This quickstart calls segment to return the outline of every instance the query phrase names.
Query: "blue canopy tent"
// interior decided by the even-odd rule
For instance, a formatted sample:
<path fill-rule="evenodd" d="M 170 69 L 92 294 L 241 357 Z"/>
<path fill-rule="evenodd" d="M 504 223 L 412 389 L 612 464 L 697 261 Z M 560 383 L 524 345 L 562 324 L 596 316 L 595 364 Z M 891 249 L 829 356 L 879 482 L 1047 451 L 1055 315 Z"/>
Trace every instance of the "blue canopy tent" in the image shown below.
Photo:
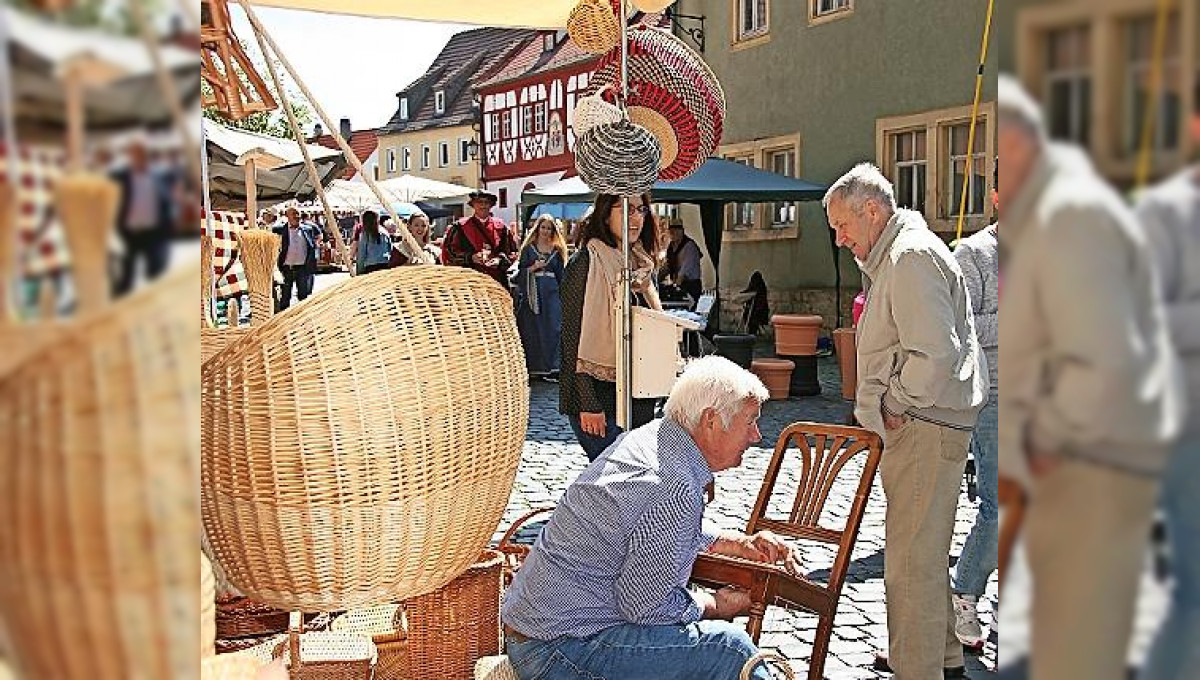
<path fill-rule="evenodd" d="M 653 202 L 670 204 L 691 203 L 699 206 L 705 244 L 717 272 L 719 289 L 719 269 L 725 205 L 731 203 L 809 201 L 822 199 L 828 187 L 801 179 L 788 177 L 716 157 L 707 160 L 696 172 L 682 180 L 656 183 L 652 191 Z M 578 176 L 544 187 L 527 190 L 522 193 L 522 204 L 530 206 L 543 203 L 561 203 L 588 204 L 594 200 L 595 194 Z M 531 212 L 525 212 L 525 222 L 530 218 Z M 712 318 L 720 319 L 715 310 Z M 836 273 L 840 288 L 840 272 Z M 835 272 L 838 260 L 835 252 Z M 709 327 L 717 327 L 718 321 Z"/>
<path fill-rule="evenodd" d="M 529 210 L 529 215 L 532 217 L 548 214 L 558 219 L 569 220 L 578 220 L 584 215 L 588 207 L 588 203 L 544 203 L 532 206 Z"/>

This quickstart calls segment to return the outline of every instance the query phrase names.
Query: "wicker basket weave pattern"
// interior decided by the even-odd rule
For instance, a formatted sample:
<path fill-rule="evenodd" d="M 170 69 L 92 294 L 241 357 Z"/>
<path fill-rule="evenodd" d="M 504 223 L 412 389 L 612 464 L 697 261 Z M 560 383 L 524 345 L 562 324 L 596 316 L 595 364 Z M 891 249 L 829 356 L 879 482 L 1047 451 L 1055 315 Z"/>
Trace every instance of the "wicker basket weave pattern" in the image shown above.
<path fill-rule="evenodd" d="M 475 562 L 498 523 L 508 499 L 524 441 L 529 406 L 528 385 L 509 294 L 486 276 L 458 267 L 406 267 L 355 278 L 283 312 L 229 345 L 202 366 L 202 517 L 207 536 L 230 581 L 252 599 L 286 610 L 330 611 L 398 601 L 437 589 Z"/>
<path fill-rule="evenodd" d="M 608 0 L 580 0 L 568 15 L 566 27 L 571 40 L 582 50 L 594 54 L 602 54 L 619 45 L 621 34 L 620 22 Z"/>
<path fill-rule="evenodd" d="M 638 125 L 625 121 L 617 123 L 600 125 L 593 128 L 579 138 L 575 151 L 575 161 L 579 176 L 594 192 L 618 195 L 637 195 L 649 192 L 657 180 L 661 151 L 658 141 L 650 132 Z"/>
<path fill-rule="evenodd" d="M 197 263 L 184 265 L 97 315 L 71 323 L 70 332 L 45 346 L 0 383 L 0 516 L 11 519 L 0 524 L 0 606 L 17 660 L 29 678 L 112 680 L 191 677 L 196 673 L 198 628 L 197 577 L 195 561 L 198 439 L 185 433 L 198 430 L 198 321 L 193 301 Z"/>
<path fill-rule="evenodd" d="M 475 564 L 446 586 L 432 593 L 404 602 L 408 620 L 409 665 L 412 678 L 444 678 L 448 680 L 470 680 L 478 658 L 499 654 L 501 634 L 499 608 L 505 558 L 499 551 L 486 550 Z"/>

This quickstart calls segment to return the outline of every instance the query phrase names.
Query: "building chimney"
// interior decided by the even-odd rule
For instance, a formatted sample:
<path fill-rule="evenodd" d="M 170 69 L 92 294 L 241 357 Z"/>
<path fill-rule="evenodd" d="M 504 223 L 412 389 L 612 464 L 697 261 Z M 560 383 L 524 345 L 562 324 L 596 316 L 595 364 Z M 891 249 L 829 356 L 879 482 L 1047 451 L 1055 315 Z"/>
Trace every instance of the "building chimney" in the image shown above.
<path fill-rule="evenodd" d="M 351 140 L 352 132 L 351 122 L 349 118 L 344 117 L 340 119 L 339 125 L 341 137 L 348 142 Z"/>

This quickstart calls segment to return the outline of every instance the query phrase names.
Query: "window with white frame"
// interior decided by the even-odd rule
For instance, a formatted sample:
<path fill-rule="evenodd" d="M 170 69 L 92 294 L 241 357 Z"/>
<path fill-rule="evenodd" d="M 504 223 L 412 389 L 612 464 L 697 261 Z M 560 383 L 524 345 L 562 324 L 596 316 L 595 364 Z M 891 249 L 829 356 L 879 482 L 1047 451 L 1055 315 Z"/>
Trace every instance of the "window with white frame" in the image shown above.
<path fill-rule="evenodd" d="M 501 137 L 501 117 L 496 114 L 491 114 L 490 119 L 490 124 L 491 132 L 489 141 L 500 141 Z"/>
<path fill-rule="evenodd" d="M 767 33 L 769 29 L 769 0 L 737 0 L 737 40 L 743 40 L 761 36 Z"/>
<path fill-rule="evenodd" d="M 450 162 L 449 142 L 439 142 L 439 167 L 447 167 Z"/>
<path fill-rule="evenodd" d="M 1045 101 L 1048 126 L 1052 137 L 1071 141 L 1087 147 L 1090 139 L 1092 78 L 1091 71 L 1091 35 L 1089 26 L 1083 25 L 1050 30 L 1046 35 Z"/>
<path fill-rule="evenodd" d="M 387 152 L 387 172 L 396 172 L 396 154 L 395 149 L 389 149 Z"/>
<path fill-rule="evenodd" d="M 1128 20 L 1124 26 L 1124 34 L 1126 65 L 1123 98 L 1123 149 L 1127 155 L 1137 154 L 1141 146 L 1153 89 L 1156 17 L 1149 15 Z M 1166 151 L 1178 149 L 1181 141 L 1180 133 L 1183 122 L 1184 100 L 1181 83 L 1180 35 L 1181 31 L 1180 18 L 1177 11 L 1168 15 L 1166 37 L 1163 47 L 1158 101 L 1154 103 L 1156 109 L 1151 139 L 1152 149 Z"/>
<path fill-rule="evenodd" d="M 796 153 L 794 148 L 767 150 L 765 160 L 767 169 L 774 173 L 788 177 L 796 177 Z M 770 204 L 771 216 L 771 226 L 776 227 L 783 227 L 793 225 L 796 221 L 796 202 L 776 202 Z"/>
<path fill-rule="evenodd" d="M 442 89 L 435 92 L 435 113 L 440 115 L 444 113 L 446 104 L 445 97 L 445 93 Z"/>
<path fill-rule="evenodd" d="M 887 141 L 889 152 L 889 173 L 894 185 L 897 203 L 901 207 L 924 213 L 928 171 L 927 131 L 922 129 L 897 132 L 890 134 Z"/>
<path fill-rule="evenodd" d="M 402 168 L 405 173 L 411 170 L 412 162 L 412 156 L 411 149 L 407 146 L 403 148 L 402 157 Z"/>
<path fill-rule="evenodd" d="M 755 204 L 751 203 L 734 203 L 732 206 L 732 226 L 736 229 L 743 229 L 755 227 Z M 741 156 L 729 156 L 728 160 L 751 167 L 755 165 L 753 155 L 745 155 Z"/>
<path fill-rule="evenodd" d="M 513 118 L 511 110 L 506 110 L 502 112 L 502 122 L 501 126 L 503 138 L 508 139 L 518 136 L 512 131 L 512 120 Z"/>
<path fill-rule="evenodd" d="M 426 144 L 421 147 L 421 169 L 429 169 L 431 162 L 431 150 L 430 145 Z"/>
<path fill-rule="evenodd" d="M 399 101 L 399 115 L 401 120 L 406 120 L 409 118 L 408 101 L 407 97 L 401 97 Z"/>
<path fill-rule="evenodd" d="M 534 105 L 534 132 L 541 133 L 546 131 L 547 123 L 547 106 L 546 102 L 539 102 Z"/>
<path fill-rule="evenodd" d="M 827 16 L 852 9 L 852 0 L 811 0 L 812 14 L 813 19 Z"/>
<path fill-rule="evenodd" d="M 533 106 L 523 106 L 521 112 L 522 119 L 521 122 L 521 134 L 525 135 L 530 134 L 533 130 Z"/>
<path fill-rule="evenodd" d="M 470 154 L 469 139 L 459 139 L 459 159 L 458 161 L 459 165 L 464 165 L 468 163 L 470 159 Z"/>
<path fill-rule="evenodd" d="M 966 215 L 984 215 L 987 187 L 987 127 L 986 120 L 977 121 L 973 145 L 968 153 L 970 121 L 942 127 L 947 151 L 945 180 L 946 184 L 943 188 L 945 217 L 953 218 L 959 215 L 962 198 L 962 190 L 964 179 L 968 184 Z"/>

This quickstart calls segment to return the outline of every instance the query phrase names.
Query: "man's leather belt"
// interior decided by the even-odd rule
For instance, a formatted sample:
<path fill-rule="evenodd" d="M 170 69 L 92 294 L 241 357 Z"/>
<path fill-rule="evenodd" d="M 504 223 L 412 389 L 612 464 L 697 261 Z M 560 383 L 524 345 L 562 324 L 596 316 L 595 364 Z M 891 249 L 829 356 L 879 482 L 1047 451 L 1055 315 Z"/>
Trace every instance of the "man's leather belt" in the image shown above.
<path fill-rule="evenodd" d="M 503 627 L 504 634 L 509 637 L 513 638 L 516 642 L 523 643 L 531 639 L 520 633 L 507 624 L 506 623 Z"/>

